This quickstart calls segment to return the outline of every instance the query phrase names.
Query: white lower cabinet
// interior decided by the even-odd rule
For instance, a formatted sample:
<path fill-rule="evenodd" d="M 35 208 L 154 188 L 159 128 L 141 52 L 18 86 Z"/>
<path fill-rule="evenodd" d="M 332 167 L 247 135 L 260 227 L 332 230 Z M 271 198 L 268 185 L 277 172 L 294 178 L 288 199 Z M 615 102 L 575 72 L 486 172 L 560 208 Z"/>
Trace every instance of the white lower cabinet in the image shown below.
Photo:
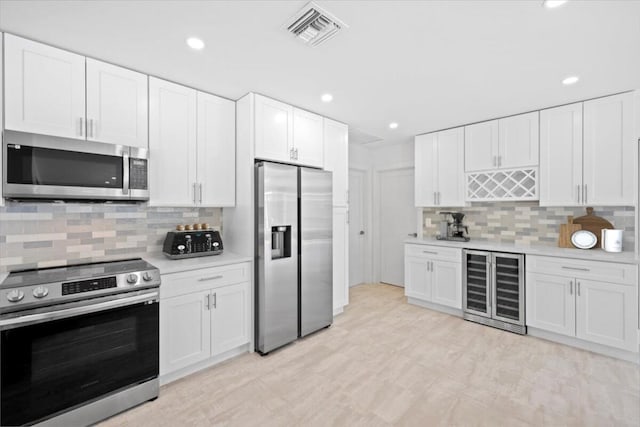
<path fill-rule="evenodd" d="M 248 263 L 228 266 L 202 269 L 189 272 L 162 275 L 160 311 L 160 375 L 165 376 L 200 363 L 216 362 L 215 357 L 248 344 L 250 340 L 251 302 L 250 283 L 250 268 Z"/>
<path fill-rule="evenodd" d="M 407 244 L 405 248 L 405 296 L 458 309 L 462 308 L 462 266 L 461 261 L 462 257 L 461 250 L 457 249 Z"/>
<path fill-rule="evenodd" d="M 636 325 L 638 311 L 637 300 L 637 285 L 634 278 L 636 273 L 635 266 L 622 264 L 601 262 L 590 262 L 552 258 L 546 261 L 544 257 L 527 257 L 526 298 L 526 322 L 528 326 L 594 343 L 634 352 L 638 351 Z M 607 270 L 612 272 L 608 279 L 612 281 L 618 278 L 619 283 L 606 282 L 599 278 L 600 272 Z"/>

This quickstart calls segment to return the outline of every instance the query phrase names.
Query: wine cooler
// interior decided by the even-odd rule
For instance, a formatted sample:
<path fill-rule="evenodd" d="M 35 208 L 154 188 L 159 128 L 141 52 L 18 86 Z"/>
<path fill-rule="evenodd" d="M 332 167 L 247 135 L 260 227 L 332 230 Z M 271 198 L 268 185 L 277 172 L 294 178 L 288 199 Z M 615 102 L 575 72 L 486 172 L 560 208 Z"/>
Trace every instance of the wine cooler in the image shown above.
<path fill-rule="evenodd" d="M 463 279 L 463 310 L 465 319 L 521 334 L 526 334 L 524 303 L 524 255 L 470 250 L 464 250 L 465 265 Z"/>

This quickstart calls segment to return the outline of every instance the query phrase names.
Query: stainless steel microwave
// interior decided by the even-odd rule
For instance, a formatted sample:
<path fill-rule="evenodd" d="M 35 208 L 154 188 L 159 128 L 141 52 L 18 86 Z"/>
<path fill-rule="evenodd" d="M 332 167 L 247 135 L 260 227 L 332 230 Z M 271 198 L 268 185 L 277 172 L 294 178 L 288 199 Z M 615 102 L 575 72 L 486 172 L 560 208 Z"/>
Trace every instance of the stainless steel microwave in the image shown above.
<path fill-rule="evenodd" d="M 148 180 L 148 150 L 143 148 L 56 137 L 12 131 L 5 131 L 3 145 L 3 197 L 14 199 L 89 200 L 143 201 L 149 199 Z"/>

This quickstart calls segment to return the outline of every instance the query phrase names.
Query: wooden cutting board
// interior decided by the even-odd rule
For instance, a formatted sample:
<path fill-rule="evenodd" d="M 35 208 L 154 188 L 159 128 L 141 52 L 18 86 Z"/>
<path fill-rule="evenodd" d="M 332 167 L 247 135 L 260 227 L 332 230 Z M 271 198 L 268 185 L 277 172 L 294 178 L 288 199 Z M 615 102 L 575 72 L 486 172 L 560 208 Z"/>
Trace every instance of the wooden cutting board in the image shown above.
<path fill-rule="evenodd" d="M 574 232 L 579 230 L 583 227 L 579 224 L 575 224 L 573 216 L 568 216 L 568 224 L 561 224 L 560 227 L 558 242 L 558 246 L 562 248 L 574 248 L 574 247 L 571 241 L 571 237 Z"/>
<path fill-rule="evenodd" d="M 596 235 L 597 242 L 594 248 L 601 248 L 601 229 L 613 229 L 614 227 L 610 222 L 603 218 L 595 215 L 592 207 L 586 207 L 587 215 L 579 217 L 574 219 L 573 223 L 581 225 L 581 229 L 590 231 Z"/>

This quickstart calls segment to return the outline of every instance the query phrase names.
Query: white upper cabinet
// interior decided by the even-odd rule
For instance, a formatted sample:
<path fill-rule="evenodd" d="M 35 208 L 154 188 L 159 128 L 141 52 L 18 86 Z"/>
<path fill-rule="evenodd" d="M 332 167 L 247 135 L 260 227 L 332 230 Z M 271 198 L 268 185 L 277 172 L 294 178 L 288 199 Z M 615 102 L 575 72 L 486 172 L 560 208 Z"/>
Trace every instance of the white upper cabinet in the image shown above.
<path fill-rule="evenodd" d="M 464 128 L 455 128 L 449 130 L 423 135 L 415 136 L 415 203 L 416 207 L 441 206 L 448 206 L 452 207 L 464 205 L 464 168 L 463 164 L 464 140 Z"/>
<path fill-rule="evenodd" d="M 538 112 L 533 112 L 491 121 L 465 126 L 465 171 L 469 172 L 505 168 L 518 168 L 538 165 L 539 142 L 538 129 Z"/>
<path fill-rule="evenodd" d="M 87 109 L 87 139 L 102 142 L 148 148 L 148 79 L 147 75 L 92 59 L 88 57 L 86 61 Z"/>
<path fill-rule="evenodd" d="M 293 161 L 293 107 L 287 104 L 259 95 L 255 95 L 255 157 L 261 159 L 288 162 Z"/>
<path fill-rule="evenodd" d="M 499 146 L 498 142 L 499 132 L 498 119 L 492 121 L 484 122 L 466 126 L 464 128 L 464 147 L 465 171 L 471 171 L 488 170 L 498 166 L 497 161 Z"/>
<path fill-rule="evenodd" d="M 348 178 L 349 174 L 348 155 L 348 125 L 324 118 L 324 169 L 332 172 L 333 176 L 333 205 L 344 207 L 348 206 Z"/>
<path fill-rule="evenodd" d="M 631 205 L 635 204 L 634 189 L 634 170 L 635 148 L 633 116 L 633 93 L 626 93 L 541 111 L 540 116 L 541 141 L 540 158 L 540 204 L 544 206 L 572 206 L 585 205 L 608 206 Z"/>
<path fill-rule="evenodd" d="M 150 159 L 149 164 L 150 186 L 150 204 L 158 206 L 190 206 L 196 203 L 198 192 L 196 181 L 196 113 L 197 103 L 195 90 L 169 82 L 151 77 L 149 81 L 150 121 L 149 149 Z"/>
<path fill-rule="evenodd" d="M 582 103 L 577 103 L 540 111 L 540 204 L 544 206 L 565 206 L 580 205 L 582 196 Z"/>
<path fill-rule="evenodd" d="M 625 93 L 617 95 L 584 102 L 584 130 L 583 141 L 584 175 L 583 179 L 584 189 L 584 204 L 597 205 L 633 205 L 635 200 L 634 193 L 634 140 L 633 93 Z"/>
<path fill-rule="evenodd" d="M 499 136 L 498 167 L 503 168 L 517 168 L 529 166 L 537 166 L 539 163 L 539 114 L 538 111 L 504 118 L 499 120 Z"/>
<path fill-rule="evenodd" d="M 324 150 L 323 145 L 323 120 L 322 116 L 299 109 L 279 101 L 255 94 L 255 158 L 308 166 L 323 167 Z"/>
<path fill-rule="evenodd" d="M 235 205 L 235 102 L 209 94 L 197 92 L 197 169 L 198 195 L 199 204 L 203 206 L 228 207 Z"/>
<path fill-rule="evenodd" d="M 13 130 L 80 139 L 85 139 L 85 57 L 5 33 L 5 78 L 4 82 L 5 92 L 5 128 Z"/>
<path fill-rule="evenodd" d="M 3 33 L 0 32 L 0 118 L 3 118 L 3 84 L 2 86 L 3 78 L 3 45 L 2 41 L 3 37 Z M 2 147 L 3 137 L 2 120 L 0 119 L 0 147 Z M 2 189 L 0 185 L 0 206 L 4 206 L 4 197 L 2 197 Z M 4 164 L 3 163 L 3 151 L 4 150 L 0 149 L 0 165 Z"/>
<path fill-rule="evenodd" d="M 293 144 L 295 163 L 308 166 L 323 167 L 323 158 L 324 154 L 323 145 L 323 117 L 294 107 L 293 112 Z"/>

